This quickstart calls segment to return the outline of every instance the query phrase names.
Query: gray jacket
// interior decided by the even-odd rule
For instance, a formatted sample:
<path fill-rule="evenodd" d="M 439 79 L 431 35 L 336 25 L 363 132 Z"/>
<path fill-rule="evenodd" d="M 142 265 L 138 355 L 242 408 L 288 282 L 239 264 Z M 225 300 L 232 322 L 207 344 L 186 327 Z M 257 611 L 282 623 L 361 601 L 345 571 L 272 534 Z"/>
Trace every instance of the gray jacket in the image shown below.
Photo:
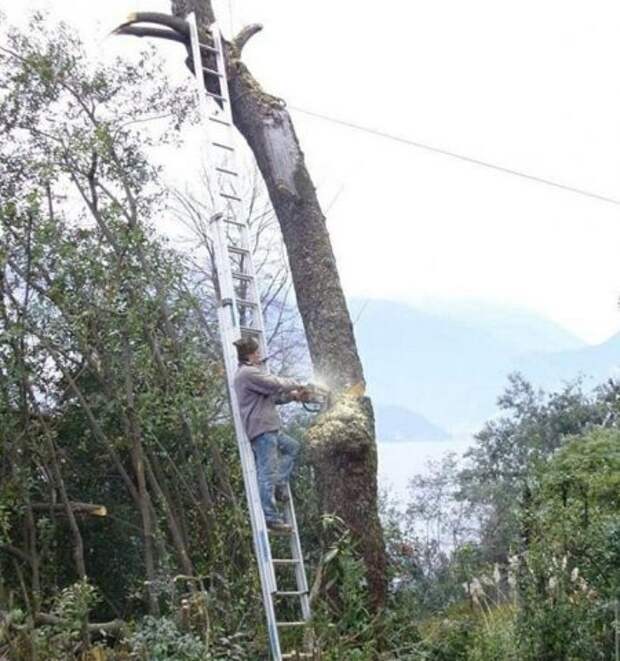
<path fill-rule="evenodd" d="M 269 374 L 257 367 L 246 363 L 241 363 L 234 378 L 234 387 L 238 400 L 241 416 L 248 439 L 252 440 L 263 433 L 273 431 L 278 431 L 282 425 L 275 405 L 291 401 L 290 392 L 302 386 L 292 379 L 279 378 Z"/>

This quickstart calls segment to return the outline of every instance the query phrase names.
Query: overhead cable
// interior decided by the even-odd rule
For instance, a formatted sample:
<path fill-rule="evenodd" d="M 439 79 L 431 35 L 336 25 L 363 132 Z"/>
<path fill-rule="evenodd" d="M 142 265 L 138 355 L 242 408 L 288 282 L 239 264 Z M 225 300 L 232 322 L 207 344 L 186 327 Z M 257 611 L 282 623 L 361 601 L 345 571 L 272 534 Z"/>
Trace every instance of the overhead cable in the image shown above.
<path fill-rule="evenodd" d="M 287 105 L 288 109 L 307 115 L 383 138 L 442 155 L 458 159 L 465 162 L 519 177 L 532 181 L 568 191 L 601 201 L 620 206 L 620 200 L 607 196 L 559 182 L 551 180 L 519 170 L 503 166 L 432 145 L 364 126 L 358 124 L 294 106 Z"/>

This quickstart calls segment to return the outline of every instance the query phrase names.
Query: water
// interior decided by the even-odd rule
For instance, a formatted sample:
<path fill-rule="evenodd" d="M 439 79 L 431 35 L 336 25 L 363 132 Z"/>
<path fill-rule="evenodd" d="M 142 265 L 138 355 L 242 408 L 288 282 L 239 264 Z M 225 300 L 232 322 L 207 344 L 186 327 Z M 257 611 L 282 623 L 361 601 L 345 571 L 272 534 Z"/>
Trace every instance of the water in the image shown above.
<path fill-rule="evenodd" d="M 430 460 L 436 461 L 449 452 L 457 452 L 460 456 L 473 442 L 471 435 L 447 441 L 419 442 L 378 443 L 378 466 L 379 488 L 388 490 L 391 496 L 405 503 L 406 499 L 408 482 L 416 474 L 424 474 L 428 472 L 426 463 Z"/>

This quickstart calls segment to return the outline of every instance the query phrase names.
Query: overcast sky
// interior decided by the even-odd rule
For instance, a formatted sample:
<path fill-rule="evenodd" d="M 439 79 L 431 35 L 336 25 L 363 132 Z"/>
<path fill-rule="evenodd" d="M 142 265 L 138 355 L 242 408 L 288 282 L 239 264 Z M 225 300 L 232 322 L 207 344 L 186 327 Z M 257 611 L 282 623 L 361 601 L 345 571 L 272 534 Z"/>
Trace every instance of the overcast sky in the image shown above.
<path fill-rule="evenodd" d="M 612 197 L 620 200 L 620 84 L 616 70 L 620 59 L 620 5 L 612 1 L 532 0 L 457 0 L 364 2 L 359 0 L 222 0 L 216 4 L 225 34 L 250 22 L 263 22 L 265 30 L 248 44 L 244 59 L 267 90 L 284 98 L 290 106 L 307 109 Z M 377 297 L 433 305 L 454 301 L 479 301 L 529 309 L 556 322 L 590 342 L 602 341 L 620 329 L 617 301 L 620 291 L 620 207 L 366 134 L 291 111 L 323 205 L 335 200 L 327 218 L 347 295 Z M 74 23 L 102 57 L 136 49 L 136 40 L 104 37 L 132 10 L 169 11 L 167 0 L 106 0 L 105 4 L 67 0 L 0 0 L 0 7 L 11 21 L 22 21 L 29 9 L 47 7 L 58 17 Z M 183 75 L 183 53 L 175 46 L 160 47 L 172 66 Z"/>

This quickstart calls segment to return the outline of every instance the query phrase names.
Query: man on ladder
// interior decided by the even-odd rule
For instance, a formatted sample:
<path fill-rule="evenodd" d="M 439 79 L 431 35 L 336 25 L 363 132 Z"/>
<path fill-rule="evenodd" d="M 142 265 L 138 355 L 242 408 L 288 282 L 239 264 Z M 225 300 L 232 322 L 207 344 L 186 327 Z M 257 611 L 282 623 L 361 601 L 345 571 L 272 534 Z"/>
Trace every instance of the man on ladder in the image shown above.
<path fill-rule="evenodd" d="M 289 496 L 288 481 L 299 450 L 299 442 L 281 431 L 281 421 L 275 406 L 293 401 L 308 402 L 309 394 L 304 386 L 294 380 L 276 377 L 265 372 L 261 367 L 263 363 L 258 342 L 253 337 L 245 337 L 235 342 L 239 364 L 234 380 L 234 386 L 244 427 L 252 448 L 255 459 L 259 492 L 267 526 L 275 532 L 292 532 L 291 526 L 285 522 L 277 507 L 276 501 L 286 502 Z"/>

